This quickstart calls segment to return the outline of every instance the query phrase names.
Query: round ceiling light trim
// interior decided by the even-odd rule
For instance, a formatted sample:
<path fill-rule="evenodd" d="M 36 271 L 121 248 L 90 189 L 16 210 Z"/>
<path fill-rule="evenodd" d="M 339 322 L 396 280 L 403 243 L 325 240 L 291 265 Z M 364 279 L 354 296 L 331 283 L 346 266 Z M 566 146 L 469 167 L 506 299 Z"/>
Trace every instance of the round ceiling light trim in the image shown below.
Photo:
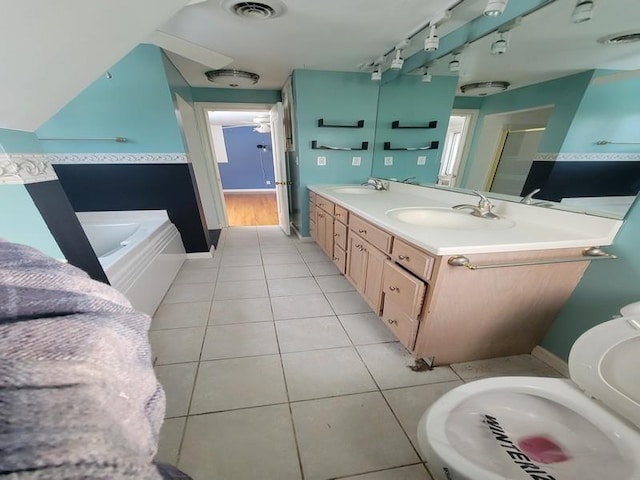
<path fill-rule="evenodd" d="M 223 8 L 224 8 L 233 14 L 242 18 L 257 20 L 263 20 L 276 18 L 284 14 L 286 10 L 286 6 L 278 0 L 247 1 L 233 0 L 225 0 L 222 4 Z"/>
<path fill-rule="evenodd" d="M 502 92 L 508 89 L 511 83 L 504 81 L 490 81 L 488 82 L 480 82 L 463 85 L 459 88 L 463 94 L 467 94 L 481 96 L 485 96 L 493 94 Z"/>
<path fill-rule="evenodd" d="M 640 31 L 627 31 L 614 34 L 599 38 L 597 41 L 602 44 L 613 45 L 619 45 L 624 44 L 635 43 L 640 42 Z"/>
<path fill-rule="evenodd" d="M 260 78 L 258 74 L 246 71 L 234 69 L 220 69 L 216 70 L 212 70 L 205 72 L 205 75 L 209 81 L 218 85 L 236 88 L 239 87 L 247 87 L 256 84 Z"/>

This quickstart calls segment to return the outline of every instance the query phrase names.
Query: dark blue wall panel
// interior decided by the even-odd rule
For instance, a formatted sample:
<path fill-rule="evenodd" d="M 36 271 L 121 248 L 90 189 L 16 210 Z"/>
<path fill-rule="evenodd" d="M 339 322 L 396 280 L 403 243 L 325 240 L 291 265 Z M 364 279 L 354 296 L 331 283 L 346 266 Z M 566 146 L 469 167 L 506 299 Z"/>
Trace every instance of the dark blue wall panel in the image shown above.
<path fill-rule="evenodd" d="M 223 129 L 226 147 L 228 163 L 218 163 L 223 189 L 275 189 L 271 137 L 269 133 L 259 133 L 253 131 L 253 126 L 246 127 L 227 127 Z M 258 148 L 258 144 L 267 148 Z"/>
<path fill-rule="evenodd" d="M 190 164 L 124 164 L 54 165 L 55 170 L 74 210 L 78 212 L 89 211 L 160 210 L 166 210 L 169 217 L 180 233 L 187 252 L 201 252 L 208 251 L 211 244 L 209 235 L 193 185 L 193 174 Z"/>

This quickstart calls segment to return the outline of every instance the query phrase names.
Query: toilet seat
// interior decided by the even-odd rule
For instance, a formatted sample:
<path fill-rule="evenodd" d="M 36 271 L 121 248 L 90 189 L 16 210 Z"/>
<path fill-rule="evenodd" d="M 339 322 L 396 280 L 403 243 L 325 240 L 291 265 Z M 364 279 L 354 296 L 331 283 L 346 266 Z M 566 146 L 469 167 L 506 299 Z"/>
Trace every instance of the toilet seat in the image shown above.
<path fill-rule="evenodd" d="M 597 326 L 585 333 L 575 343 L 570 356 L 570 371 L 577 384 L 565 379 L 527 377 L 499 377 L 476 381 L 457 387 L 438 399 L 422 417 L 418 430 L 419 443 L 435 478 L 455 480 L 500 480 L 531 479 L 535 480 L 590 479 L 624 480 L 640 478 L 640 397 L 636 373 L 640 351 L 640 317 L 623 317 Z"/>

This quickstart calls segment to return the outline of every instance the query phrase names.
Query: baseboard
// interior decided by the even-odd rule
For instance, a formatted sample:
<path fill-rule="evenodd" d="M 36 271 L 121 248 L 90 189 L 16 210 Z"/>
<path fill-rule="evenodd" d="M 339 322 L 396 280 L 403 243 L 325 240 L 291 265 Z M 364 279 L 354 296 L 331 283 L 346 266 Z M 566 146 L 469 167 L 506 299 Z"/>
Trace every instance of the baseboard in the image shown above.
<path fill-rule="evenodd" d="M 293 233 L 295 234 L 299 241 L 304 242 L 312 242 L 314 241 L 312 237 L 308 236 L 303 236 L 295 226 L 294 224 L 290 224 L 290 228 Z"/>
<path fill-rule="evenodd" d="M 567 363 L 559 357 L 548 350 L 538 345 L 532 350 L 531 355 L 545 363 L 562 374 L 566 377 L 569 377 L 569 369 Z"/>
<path fill-rule="evenodd" d="M 272 193 L 276 191 L 275 188 L 273 189 L 223 189 L 223 193 Z"/>
<path fill-rule="evenodd" d="M 212 244 L 210 251 L 206 252 L 197 252 L 187 253 L 186 256 L 187 259 L 208 259 L 213 257 L 215 249 L 215 248 Z"/>

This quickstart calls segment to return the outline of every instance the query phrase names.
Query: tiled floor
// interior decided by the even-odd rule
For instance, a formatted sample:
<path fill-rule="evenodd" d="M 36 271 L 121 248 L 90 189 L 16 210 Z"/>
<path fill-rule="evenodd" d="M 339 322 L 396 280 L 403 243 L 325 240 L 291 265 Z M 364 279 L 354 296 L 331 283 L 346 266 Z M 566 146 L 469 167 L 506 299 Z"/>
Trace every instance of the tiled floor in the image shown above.
<path fill-rule="evenodd" d="M 418 448 L 416 434 L 417 423 L 424 410 L 441 395 L 465 381 L 497 375 L 561 375 L 529 355 L 460 364 L 417 373 L 406 368 L 414 361 L 315 244 L 285 238 L 278 227 L 244 227 L 225 230 L 213 260 L 187 260 L 155 315 L 150 336 L 156 362 L 156 370 L 167 396 L 167 418 L 162 430 L 158 458 L 178 466 L 198 480 L 281 480 L 296 479 L 423 480 L 431 478 Z"/>

